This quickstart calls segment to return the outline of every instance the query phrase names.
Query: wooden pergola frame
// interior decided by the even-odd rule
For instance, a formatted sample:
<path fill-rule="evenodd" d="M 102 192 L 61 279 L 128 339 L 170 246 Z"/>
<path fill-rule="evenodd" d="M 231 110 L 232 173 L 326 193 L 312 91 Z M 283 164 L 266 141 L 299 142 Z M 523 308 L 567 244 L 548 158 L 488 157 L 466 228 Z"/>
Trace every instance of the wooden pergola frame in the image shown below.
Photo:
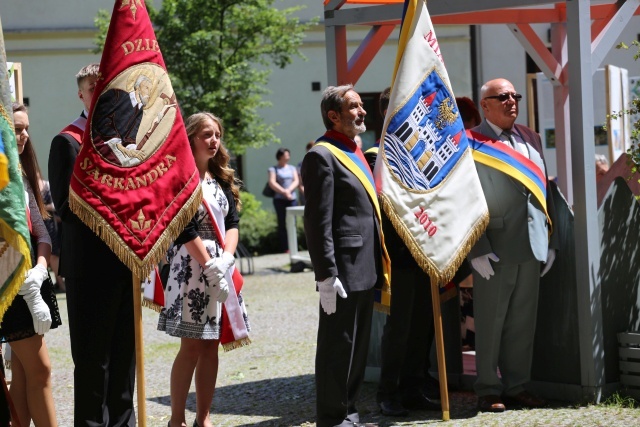
<path fill-rule="evenodd" d="M 574 210 L 576 268 L 581 374 L 580 396 L 571 397 L 591 401 L 599 401 L 605 385 L 601 299 L 601 293 L 598 275 L 600 261 L 594 157 L 595 153 L 593 127 L 593 75 L 633 17 L 640 14 L 640 0 L 595 1 L 585 0 L 429 0 L 427 5 L 434 24 L 480 25 L 485 24 L 505 24 L 553 85 L 558 173 L 558 184 Z M 324 16 L 329 84 L 356 83 L 400 21 L 404 0 L 371 1 L 367 0 L 324 0 Z M 347 29 L 349 25 L 371 26 L 370 31 L 350 58 L 347 52 Z M 534 31 L 531 24 L 551 23 L 551 51 Z"/>

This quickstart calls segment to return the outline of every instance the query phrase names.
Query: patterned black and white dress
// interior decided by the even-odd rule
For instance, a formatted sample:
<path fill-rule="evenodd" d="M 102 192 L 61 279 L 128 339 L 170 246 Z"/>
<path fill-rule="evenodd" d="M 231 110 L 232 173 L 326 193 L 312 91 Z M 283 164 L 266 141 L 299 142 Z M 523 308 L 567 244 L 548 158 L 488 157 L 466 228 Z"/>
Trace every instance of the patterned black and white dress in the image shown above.
<path fill-rule="evenodd" d="M 223 251 L 208 213 L 204 206 L 201 204 L 195 216 L 170 248 L 167 257 L 170 264 L 170 271 L 165 290 L 165 306 L 160 313 L 158 330 L 164 331 L 171 336 L 207 340 L 220 339 L 221 317 L 221 304 L 214 298 L 214 290 L 217 285 L 211 286 L 205 279 L 202 266 L 188 254 L 185 244 L 200 236 L 210 257 L 220 257 Z M 232 192 L 228 187 L 223 188 L 215 179 L 202 180 L 203 202 L 207 203 L 216 218 L 222 236 L 226 235 L 226 230 L 238 228 L 239 219 Z M 249 325 L 241 295 L 237 295 L 242 308 L 247 329 Z M 227 279 L 231 291 L 233 285 L 228 274 Z"/>

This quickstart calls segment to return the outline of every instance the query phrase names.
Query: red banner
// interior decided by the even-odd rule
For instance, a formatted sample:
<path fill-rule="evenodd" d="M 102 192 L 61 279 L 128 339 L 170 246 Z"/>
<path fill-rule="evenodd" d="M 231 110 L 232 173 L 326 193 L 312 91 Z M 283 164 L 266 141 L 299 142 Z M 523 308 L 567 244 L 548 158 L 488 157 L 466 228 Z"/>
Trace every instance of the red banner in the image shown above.
<path fill-rule="evenodd" d="M 144 2 L 140 0 L 117 0 L 115 4 L 100 66 L 100 75 L 95 90 L 81 149 L 76 161 L 71 181 L 70 208 L 91 228 L 138 277 L 144 278 L 165 253 L 169 245 L 182 230 L 195 213 L 201 201 L 199 178 L 175 95 Z"/>

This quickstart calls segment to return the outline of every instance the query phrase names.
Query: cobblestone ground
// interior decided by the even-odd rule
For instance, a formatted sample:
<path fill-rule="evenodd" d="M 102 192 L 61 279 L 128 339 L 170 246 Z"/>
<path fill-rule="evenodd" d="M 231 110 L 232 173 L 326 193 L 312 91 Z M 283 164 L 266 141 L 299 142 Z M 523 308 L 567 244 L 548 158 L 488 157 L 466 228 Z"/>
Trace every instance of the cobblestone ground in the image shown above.
<path fill-rule="evenodd" d="M 318 298 L 313 285 L 313 274 L 307 270 L 301 273 L 288 273 L 288 256 L 272 255 L 254 259 L 255 274 L 245 276 L 244 294 L 252 326 L 252 345 L 221 354 L 217 388 L 212 407 L 212 422 L 217 426 L 314 426 L 315 400 L 313 371 L 318 310 Z M 526 411 L 508 411 L 502 414 L 477 414 L 475 410 L 475 397 L 471 392 L 451 391 L 450 397 L 451 426 L 632 426 L 640 424 L 639 410 L 597 406 L 579 407 L 557 405 L 550 409 Z M 157 313 L 143 308 L 144 334 L 147 427 L 165 427 L 170 415 L 169 378 L 172 363 L 178 348 L 178 340 L 156 331 Z M 46 340 L 52 358 L 54 397 L 60 426 L 72 426 L 73 390 L 73 365 L 71 360 L 66 315 L 66 297 L 60 293 L 58 300 L 65 325 L 47 334 Z M 364 422 L 377 422 L 381 426 L 417 426 L 441 423 L 441 413 L 434 411 L 415 411 L 408 417 L 394 419 L 381 416 L 375 403 L 375 384 L 366 383 L 358 407 Z M 187 405 L 187 422 L 190 427 L 195 417 L 195 394 L 192 386 Z"/>

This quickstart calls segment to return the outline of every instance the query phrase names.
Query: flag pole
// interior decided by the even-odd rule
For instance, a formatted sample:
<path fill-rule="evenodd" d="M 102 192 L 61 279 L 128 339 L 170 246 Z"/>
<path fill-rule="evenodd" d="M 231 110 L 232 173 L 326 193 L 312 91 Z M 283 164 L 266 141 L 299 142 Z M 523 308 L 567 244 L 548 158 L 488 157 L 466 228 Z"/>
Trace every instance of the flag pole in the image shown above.
<path fill-rule="evenodd" d="M 431 290 L 434 322 L 436 346 L 440 391 L 442 414 L 442 421 L 450 421 L 447 378 L 444 345 L 442 325 L 441 306 L 440 302 L 439 287 L 436 285 L 431 285 Z"/>
<path fill-rule="evenodd" d="M 138 426 L 142 427 L 146 427 L 146 411 L 144 365 L 143 327 L 142 316 L 142 301 L 140 287 L 141 280 L 136 275 L 132 273 L 133 277 L 134 311 L 135 339 L 136 363 L 137 388 L 138 414 Z"/>

